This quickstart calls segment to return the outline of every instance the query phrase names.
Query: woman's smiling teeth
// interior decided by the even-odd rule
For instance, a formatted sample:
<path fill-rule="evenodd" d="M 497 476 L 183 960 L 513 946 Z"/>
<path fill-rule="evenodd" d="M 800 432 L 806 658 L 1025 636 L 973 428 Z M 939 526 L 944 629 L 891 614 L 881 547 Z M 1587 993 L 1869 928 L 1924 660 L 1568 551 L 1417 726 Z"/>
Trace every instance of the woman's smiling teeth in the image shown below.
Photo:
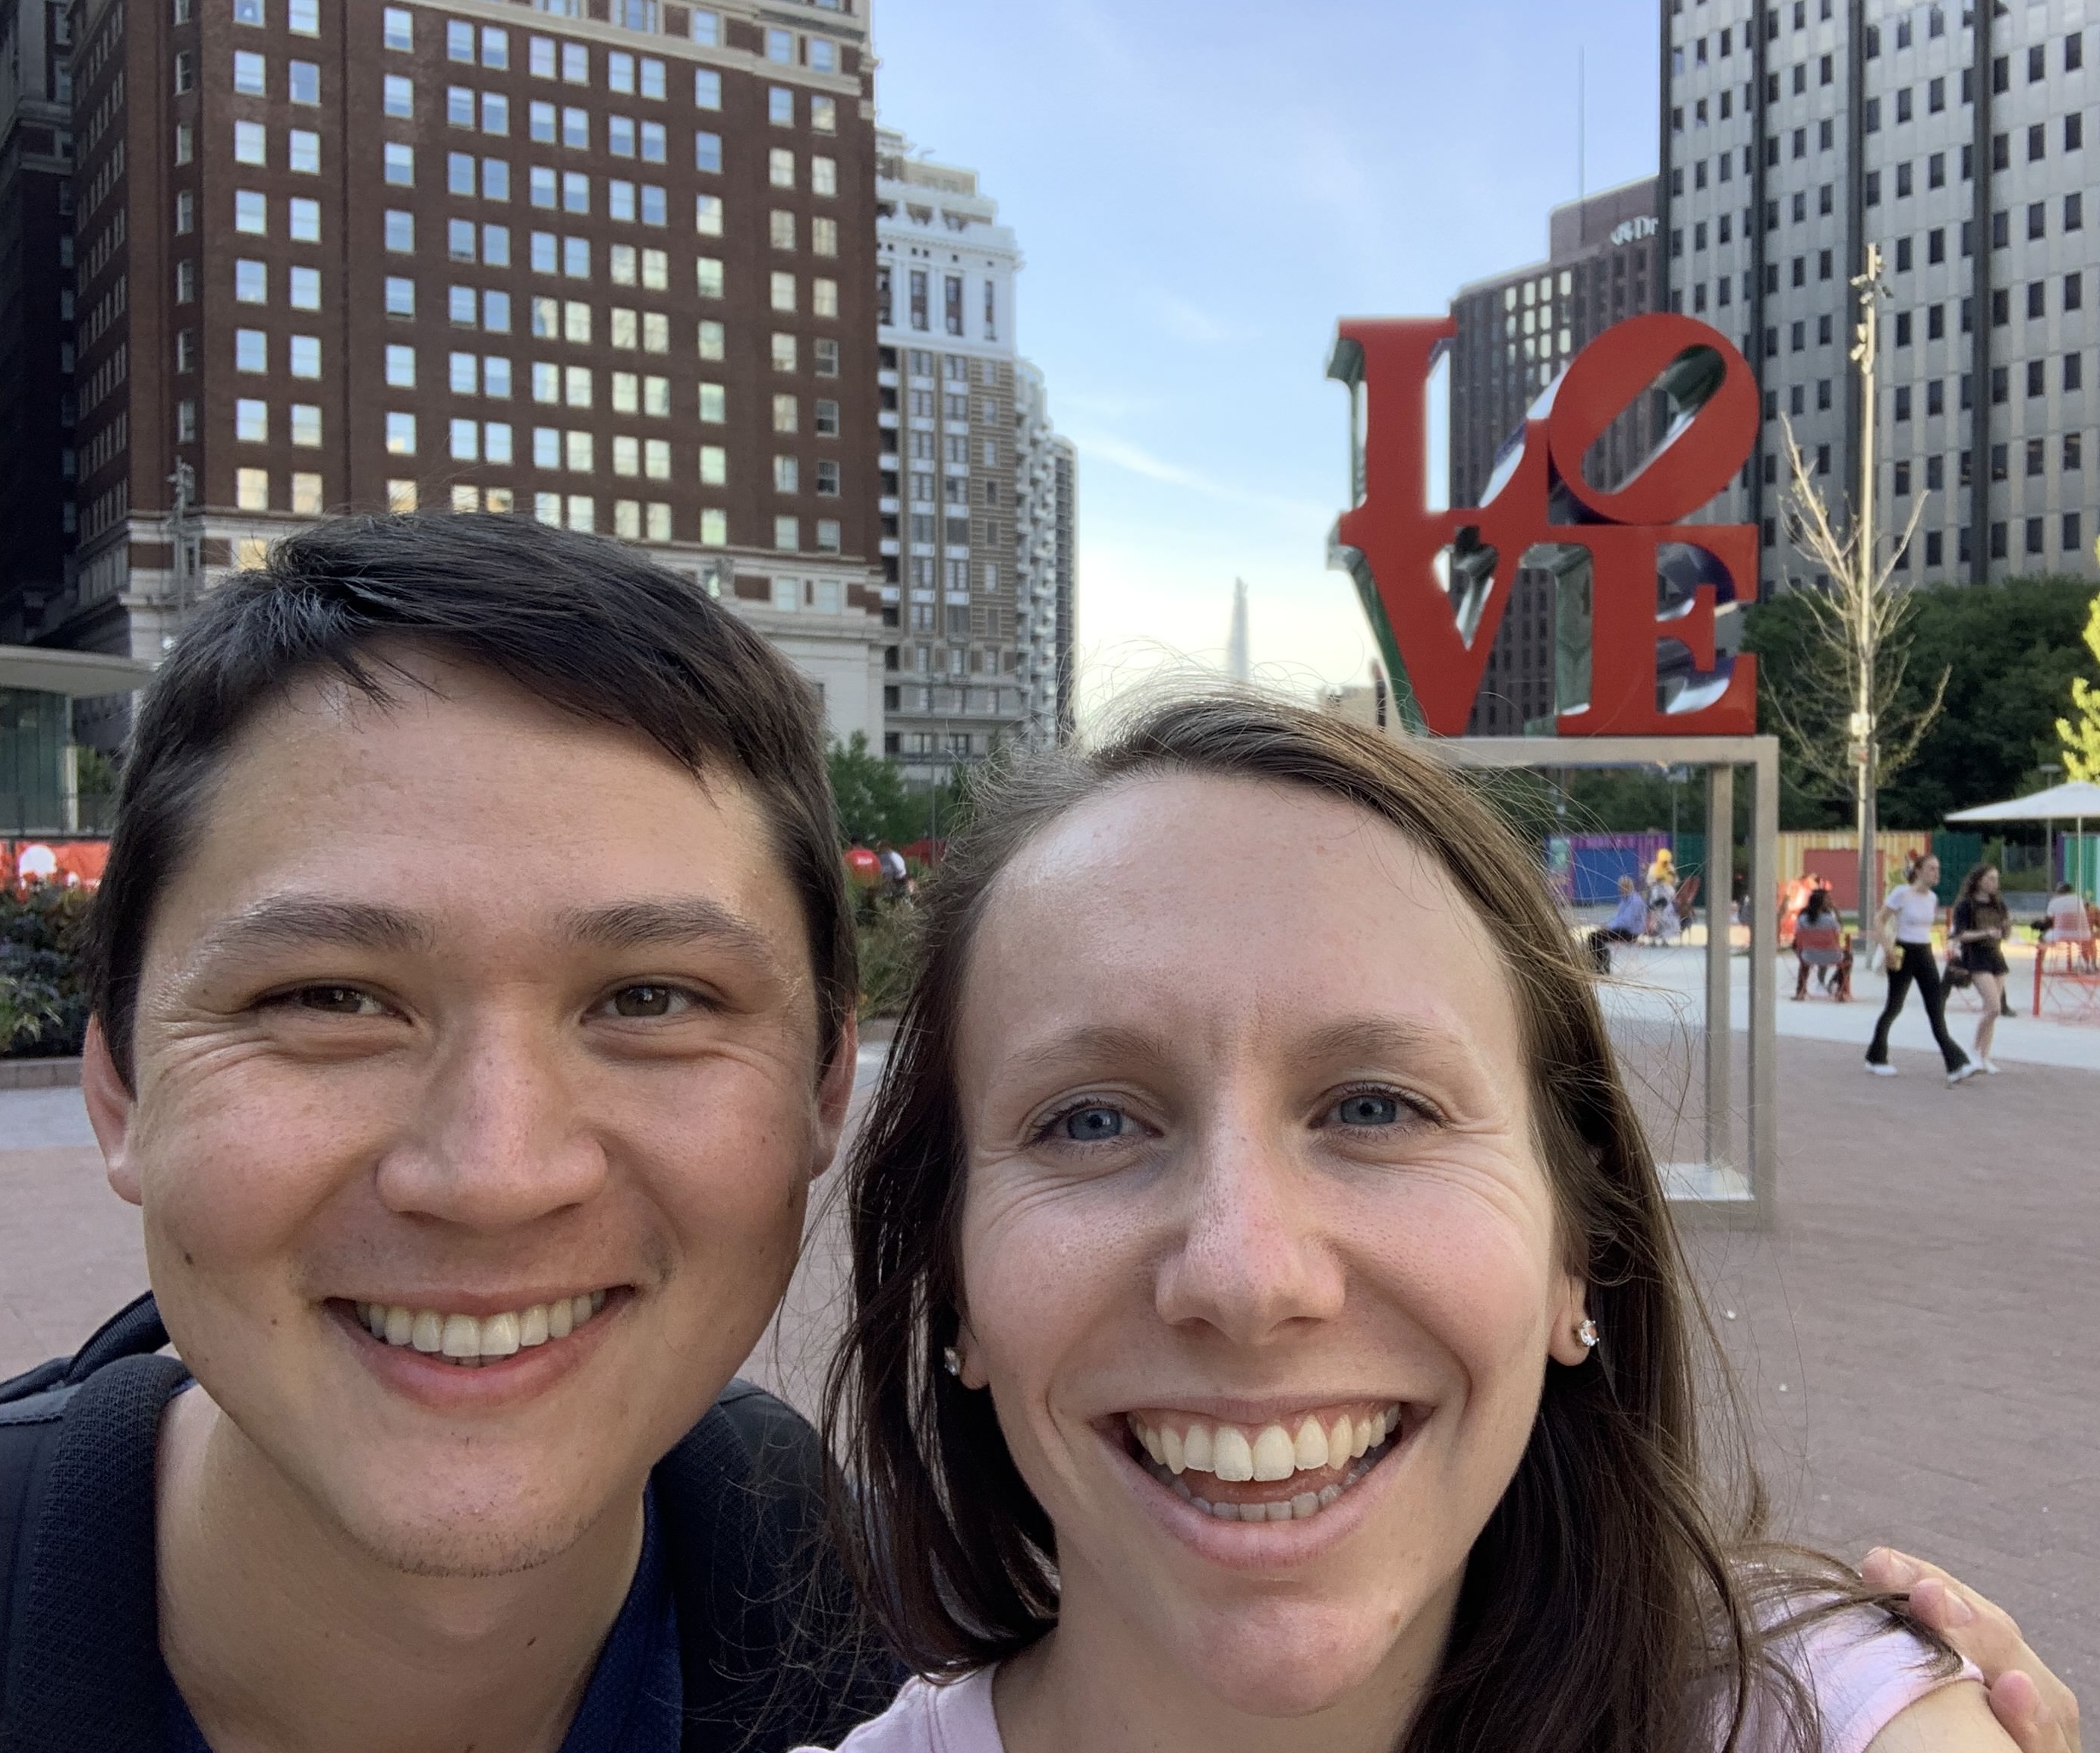
<path fill-rule="evenodd" d="M 1277 1522 L 1308 1519 L 1328 1507 L 1381 1460 L 1402 1433 L 1402 1407 L 1396 1403 L 1306 1415 L 1252 1429 L 1175 1413 L 1134 1412 L 1125 1415 L 1128 1429 L 1151 1464 L 1147 1471 L 1182 1498 L 1220 1520 Z M 1206 1486 L 1209 1496 L 1197 1494 L 1181 1475 L 1191 1473 L 1209 1475 L 1228 1490 Z M 1299 1490 L 1282 1494 L 1260 1487 L 1293 1482 Z"/>
<path fill-rule="evenodd" d="M 479 1367 L 484 1360 L 498 1359 L 568 1337 L 603 1307 L 608 1293 L 602 1289 L 478 1318 L 470 1315 L 362 1302 L 354 1304 L 357 1319 L 377 1338 L 394 1347 L 409 1347 L 465 1367 Z"/>

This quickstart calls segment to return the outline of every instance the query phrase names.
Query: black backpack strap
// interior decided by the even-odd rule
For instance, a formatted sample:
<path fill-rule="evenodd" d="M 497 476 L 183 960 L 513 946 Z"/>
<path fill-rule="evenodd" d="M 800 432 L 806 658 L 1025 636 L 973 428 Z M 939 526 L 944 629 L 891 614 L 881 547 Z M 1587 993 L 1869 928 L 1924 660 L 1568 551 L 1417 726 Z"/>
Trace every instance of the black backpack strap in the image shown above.
<path fill-rule="evenodd" d="M 905 1674 L 856 1601 L 843 1564 L 827 1535 L 823 1456 L 814 1430 L 789 1407 L 739 1380 L 654 1472 L 657 1504 L 677 1605 L 689 1753 L 779 1753 L 804 1743 L 832 1746 L 854 1726 L 888 1708 Z"/>
<path fill-rule="evenodd" d="M 73 1358 L 55 1359 L 0 1385 L 0 1753 L 65 1744 L 72 1747 L 157 1746 L 161 1732 L 154 1572 L 153 1482 L 159 1419 L 167 1400 L 188 1378 L 178 1360 L 150 1355 L 168 1342 L 150 1293 L 118 1311 Z M 143 1740 L 133 1732 L 151 1711 L 153 1724 Z"/>
<path fill-rule="evenodd" d="M 0 1384 L 0 1407 L 21 1401 L 62 1386 L 79 1384 L 102 1366 L 121 1357 L 150 1354 L 169 1345 L 169 1338 L 150 1290 L 134 1300 L 104 1324 L 71 1358 L 53 1359 Z"/>

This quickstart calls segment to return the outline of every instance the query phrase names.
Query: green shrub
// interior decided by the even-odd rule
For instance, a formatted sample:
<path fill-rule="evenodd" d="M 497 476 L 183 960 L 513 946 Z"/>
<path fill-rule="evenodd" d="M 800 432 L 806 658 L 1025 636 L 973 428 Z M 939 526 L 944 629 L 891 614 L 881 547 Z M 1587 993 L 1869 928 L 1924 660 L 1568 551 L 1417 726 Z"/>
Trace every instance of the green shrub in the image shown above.
<path fill-rule="evenodd" d="M 918 949 L 915 910 L 910 902 L 871 901 L 860 912 L 858 939 L 861 993 L 858 1013 L 862 1019 L 894 1016 L 900 1013 L 916 967 Z"/>
<path fill-rule="evenodd" d="M 38 884 L 24 894 L 0 889 L 0 1056 L 59 1057 L 77 1055 L 82 1050 L 90 1009 L 82 963 L 91 894 L 84 889 Z"/>

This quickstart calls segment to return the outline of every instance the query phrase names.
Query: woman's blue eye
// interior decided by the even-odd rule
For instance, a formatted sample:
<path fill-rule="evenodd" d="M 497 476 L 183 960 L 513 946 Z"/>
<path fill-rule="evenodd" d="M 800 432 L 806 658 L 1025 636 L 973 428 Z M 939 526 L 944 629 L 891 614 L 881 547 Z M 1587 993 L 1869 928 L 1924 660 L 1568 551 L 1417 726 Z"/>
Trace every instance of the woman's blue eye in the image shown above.
<path fill-rule="evenodd" d="M 1073 1142 L 1090 1143 L 1110 1141 L 1123 1136 L 1126 1125 L 1125 1117 L 1115 1108 L 1105 1107 L 1090 1107 L 1076 1110 L 1062 1117 L 1061 1126 L 1065 1136 Z"/>
<path fill-rule="evenodd" d="M 1401 1103 L 1397 1098 L 1390 1095 L 1361 1094 L 1344 1098 L 1333 1111 L 1342 1125 L 1352 1126 L 1377 1126 L 1395 1125 L 1401 1117 Z"/>

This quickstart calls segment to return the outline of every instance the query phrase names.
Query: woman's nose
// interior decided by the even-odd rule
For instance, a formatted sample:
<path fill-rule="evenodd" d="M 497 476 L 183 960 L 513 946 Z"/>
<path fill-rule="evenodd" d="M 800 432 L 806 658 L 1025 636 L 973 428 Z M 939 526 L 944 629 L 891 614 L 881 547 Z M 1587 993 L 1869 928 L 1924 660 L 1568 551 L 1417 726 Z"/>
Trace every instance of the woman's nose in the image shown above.
<path fill-rule="evenodd" d="M 1246 1126 L 1233 1126 L 1196 1140 L 1183 1175 L 1176 1235 L 1158 1271 L 1154 1303 L 1160 1317 L 1171 1324 L 1203 1323 L 1238 1345 L 1258 1346 L 1295 1323 L 1335 1318 L 1343 1306 L 1346 1274 L 1321 1213 L 1313 1173 L 1296 1161 L 1286 1141 Z"/>

